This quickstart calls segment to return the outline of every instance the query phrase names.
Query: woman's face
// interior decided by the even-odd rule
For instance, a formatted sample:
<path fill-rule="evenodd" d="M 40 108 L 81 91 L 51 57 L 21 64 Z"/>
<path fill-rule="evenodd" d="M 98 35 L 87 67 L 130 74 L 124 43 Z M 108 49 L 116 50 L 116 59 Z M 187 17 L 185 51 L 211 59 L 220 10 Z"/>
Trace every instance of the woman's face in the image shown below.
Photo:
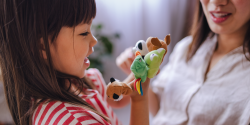
<path fill-rule="evenodd" d="M 59 71 L 68 74 L 76 76 L 80 78 L 84 77 L 85 71 L 88 67 L 89 67 L 90 63 L 87 57 L 94 51 L 93 47 L 97 42 L 96 38 L 92 35 L 90 28 L 91 28 L 91 23 L 89 24 L 80 24 L 75 27 L 75 31 L 72 27 L 62 27 L 55 41 L 50 44 L 50 49 L 54 68 Z"/>
<path fill-rule="evenodd" d="M 249 23 L 250 17 L 250 0 L 200 0 L 201 3 L 210 28 L 212 31 L 218 34 L 230 34 L 243 31 L 246 30 Z"/>

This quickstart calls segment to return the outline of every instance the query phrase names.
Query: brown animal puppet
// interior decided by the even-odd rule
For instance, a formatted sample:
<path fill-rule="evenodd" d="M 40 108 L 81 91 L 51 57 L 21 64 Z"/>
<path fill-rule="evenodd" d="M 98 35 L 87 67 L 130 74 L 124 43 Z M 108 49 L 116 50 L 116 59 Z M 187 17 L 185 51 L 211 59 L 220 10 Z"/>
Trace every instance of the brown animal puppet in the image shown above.
<path fill-rule="evenodd" d="M 164 58 L 167 52 L 167 47 L 170 43 L 171 39 L 170 38 L 170 34 L 168 35 L 164 38 L 164 42 L 163 40 L 160 40 L 156 37 L 149 37 L 146 42 L 147 46 L 149 52 L 153 50 L 156 50 L 160 48 L 164 48 L 166 51 L 164 55 Z"/>
<path fill-rule="evenodd" d="M 107 93 L 108 98 L 109 98 L 115 101 L 120 101 L 123 97 L 123 95 L 128 95 L 132 93 L 133 92 L 132 87 L 127 84 L 114 79 L 113 76 L 111 79 L 110 77 L 110 82 L 107 86 L 106 95 Z"/>

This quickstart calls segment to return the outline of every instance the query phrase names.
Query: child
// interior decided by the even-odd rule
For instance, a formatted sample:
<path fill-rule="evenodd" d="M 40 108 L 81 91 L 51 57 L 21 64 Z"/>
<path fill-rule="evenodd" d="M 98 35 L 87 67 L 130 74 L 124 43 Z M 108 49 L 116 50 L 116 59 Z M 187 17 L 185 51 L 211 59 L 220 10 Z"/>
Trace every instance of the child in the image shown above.
<path fill-rule="evenodd" d="M 105 84 L 99 71 L 95 69 L 85 70 L 89 67 L 90 63 L 87 57 L 93 52 L 93 47 L 97 42 L 90 30 L 91 24 L 96 12 L 95 0 L 0 0 L 0 58 L 3 75 L 3 79 L 6 97 L 14 122 L 21 125 L 32 124 L 36 125 L 51 124 L 79 124 L 90 125 L 109 124 L 116 125 L 121 124 L 113 112 L 106 100 L 105 88 Z M 144 92 L 144 96 L 135 93 L 131 94 L 131 124 L 148 124 L 148 110 L 147 91 Z M 150 81 L 148 78 L 143 87 L 144 90 L 147 90 Z M 116 102 L 108 101 L 112 105 L 116 105 Z"/>

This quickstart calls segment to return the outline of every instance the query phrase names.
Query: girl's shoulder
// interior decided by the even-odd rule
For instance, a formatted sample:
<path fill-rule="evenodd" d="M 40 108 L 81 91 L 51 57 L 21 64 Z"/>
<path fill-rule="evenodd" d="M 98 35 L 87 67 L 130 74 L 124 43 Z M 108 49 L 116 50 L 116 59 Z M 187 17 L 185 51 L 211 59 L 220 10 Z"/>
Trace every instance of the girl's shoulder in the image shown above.
<path fill-rule="evenodd" d="M 101 97 L 105 97 L 106 84 L 101 73 L 98 69 L 93 68 L 89 68 L 91 69 L 86 70 L 86 74 L 85 75 L 92 81 L 95 86 L 97 91 L 103 96 Z"/>
<path fill-rule="evenodd" d="M 81 124 L 87 125 L 90 124 L 95 124 L 99 125 L 100 124 L 109 125 L 109 123 L 105 121 L 102 117 L 95 113 L 80 106 L 78 106 L 71 104 L 59 101 L 49 101 L 51 102 L 46 102 L 42 103 L 38 106 L 33 114 L 32 119 L 32 124 L 35 125 L 51 124 L 55 125 L 68 124 L 72 125 Z"/>

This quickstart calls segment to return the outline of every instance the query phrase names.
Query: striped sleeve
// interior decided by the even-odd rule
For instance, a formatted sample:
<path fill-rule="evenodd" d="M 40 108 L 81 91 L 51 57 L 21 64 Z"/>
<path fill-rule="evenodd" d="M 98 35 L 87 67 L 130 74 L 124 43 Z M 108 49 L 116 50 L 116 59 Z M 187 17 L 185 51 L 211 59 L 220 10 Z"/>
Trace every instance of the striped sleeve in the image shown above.
<path fill-rule="evenodd" d="M 106 90 L 106 84 L 104 80 L 102 75 L 99 70 L 94 68 L 89 68 L 91 69 L 87 70 L 86 74 L 91 80 L 96 87 L 97 90 L 105 100 L 106 96 L 106 95 L 105 93 L 107 92 L 105 92 Z"/>
<path fill-rule="evenodd" d="M 32 124 L 35 125 L 109 125 L 109 123 L 102 118 L 102 117 L 97 114 L 93 112 L 77 106 L 70 104 L 58 101 L 52 101 L 54 102 L 50 102 L 42 104 L 39 105 L 33 114 L 32 120 Z"/>

